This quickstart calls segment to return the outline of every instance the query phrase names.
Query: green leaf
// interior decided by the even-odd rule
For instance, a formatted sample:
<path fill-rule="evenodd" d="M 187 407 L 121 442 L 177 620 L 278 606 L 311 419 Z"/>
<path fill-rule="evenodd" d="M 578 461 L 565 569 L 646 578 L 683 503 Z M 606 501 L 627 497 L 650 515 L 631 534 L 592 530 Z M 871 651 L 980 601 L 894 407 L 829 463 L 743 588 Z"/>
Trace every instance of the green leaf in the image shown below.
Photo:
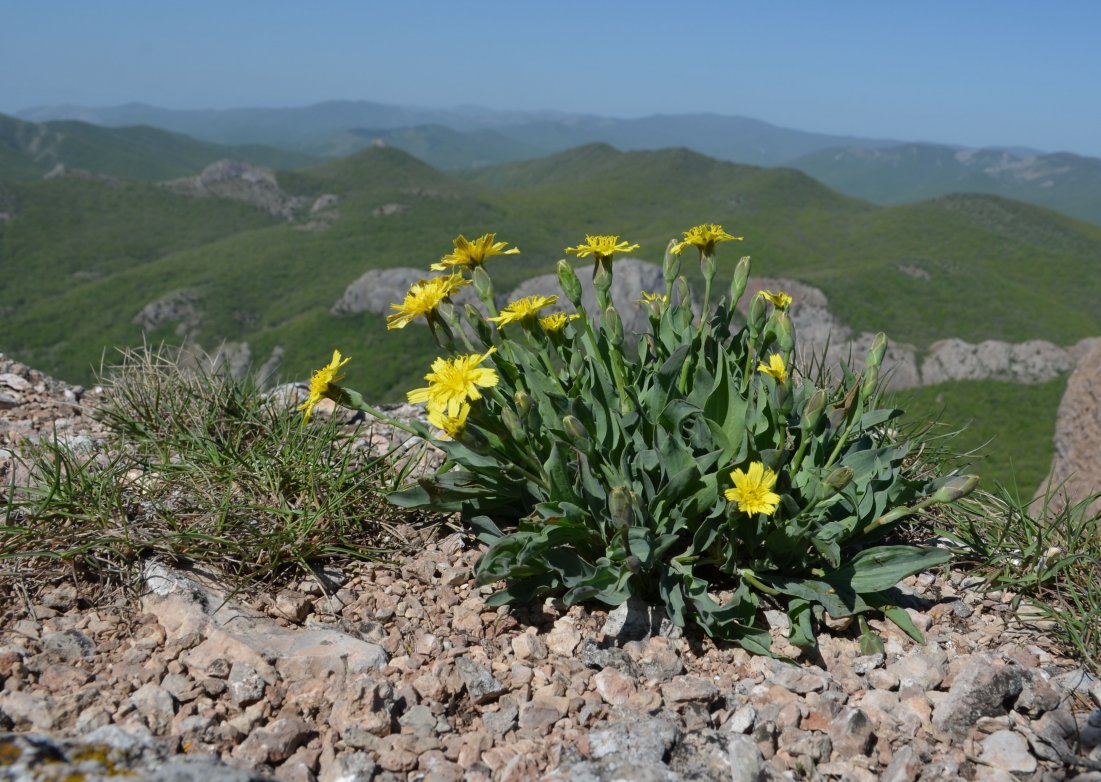
<path fill-rule="evenodd" d="M 551 447 L 550 455 L 542 468 L 548 482 L 548 489 L 551 497 L 558 500 L 565 500 L 579 503 L 581 499 L 576 492 L 569 474 L 566 468 L 566 463 L 559 443 L 554 442 Z"/>
<path fill-rule="evenodd" d="M 787 613 L 790 625 L 789 640 L 794 646 L 804 649 L 814 649 L 817 645 L 817 641 L 813 631 L 812 620 L 812 605 L 809 601 L 797 598 L 789 601 Z"/>
<path fill-rule="evenodd" d="M 910 637 L 918 643 L 925 643 L 925 639 L 922 633 L 913 623 L 908 612 L 903 608 L 896 606 L 889 606 L 882 609 L 885 616 L 906 633 Z"/>
<path fill-rule="evenodd" d="M 858 618 L 861 634 L 859 643 L 862 656 L 868 656 L 878 654 L 884 654 L 884 645 L 880 636 L 873 630 L 869 626 L 864 616 L 859 616 Z"/>
<path fill-rule="evenodd" d="M 952 558 L 951 552 L 938 548 L 900 545 L 896 546 L 883 546 L 867 549 L 857 554 L 846 567 L 834 571 L 836 578 L 843 579 L 858 593 L 878 592 L 897 585 L 904 578 L 949 562 Z"/>

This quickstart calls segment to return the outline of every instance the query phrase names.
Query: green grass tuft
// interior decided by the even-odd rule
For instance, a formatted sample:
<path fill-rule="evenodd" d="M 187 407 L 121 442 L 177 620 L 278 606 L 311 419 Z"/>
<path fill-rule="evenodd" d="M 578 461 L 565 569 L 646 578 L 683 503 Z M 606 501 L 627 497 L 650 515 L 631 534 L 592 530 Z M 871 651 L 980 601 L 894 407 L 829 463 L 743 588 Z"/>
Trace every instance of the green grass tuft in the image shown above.
<path fill-rule="evenodd" d="M 183 369 L 178 352 L 143 348 L 126 352 L 105 377 L 105 400 L 95 412 L 110 430 L 105 447 L 80 449 L 56 438 L 30 447 L 20 456 L 29 479 L 21 486 L 9 487 L 6 520 L 0 528 L 0 571 L 23 578 L 75 571 L 95 581 L 131 583 L 135 566 L 153 555 L 177 562 L 213 565 L 239 583 L 279 577 L 332 558 L 384 558 L 390 555 L 391 524 L 411 518 L 384 501 L 383 492 L 405 481 L 415 459 L 404 459 L 400 469 L 390 454 L 371 458 L 363 449 L 363 430 L 349 431 L 333 418 L 303 427 L 300 414 L 274 396 L 266 400 L 254 382 L 202 369 Z"/>

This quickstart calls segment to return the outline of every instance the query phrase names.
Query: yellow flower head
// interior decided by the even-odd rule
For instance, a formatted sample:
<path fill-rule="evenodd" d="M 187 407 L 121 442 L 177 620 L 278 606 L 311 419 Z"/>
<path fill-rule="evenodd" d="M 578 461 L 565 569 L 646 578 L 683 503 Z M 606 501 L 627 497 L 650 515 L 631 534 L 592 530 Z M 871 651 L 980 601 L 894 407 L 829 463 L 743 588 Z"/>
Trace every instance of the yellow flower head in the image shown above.
<path fill-rule="evenodd" d="M 585 257 L 591 254 L 598 261 L 610 259 L 615 252 L 630 252 L 639 248 L 638 244 L 630 244 L 626 241 L 620 241 L 618 235 L 585 235 L 586 242 L 575 247 L 566 247 L 565 252 L 569 254 L 573 254 L 580 258 Z"/>
<path fill-rule="evenodd" d="M 303 423 L 308 423 L 315 407 L 324 398 L 331 398 L 335 393 L 333 387 L 337 381 L 343 379 L 344 375 L 336 373 L 352 359 L 342 358 L 339 350 L 334 350 L 331 362 L 326 366 L 316 371 L 311 378 L 309 395 L 306 401 L 296 409 L 304 412 Z"/>
<path fill-rule="evenodd" d="M 787 378 L 787 371 L 781 354 L 772 353 L 769 358 L 769 363 L 760 362 L 757 367 L 758 371 L 769 375 L 775 378 L 777 382 L 784 383 Z"/>
<path fill-rule="evenodd" d="M 425 376 L 429 386 L 408 392 L 407 398 L 410 403 L 426 402 L 429 412 L 435 410 L 454 418 L 459 416 L 463 402 L 482 398 L 478 387 L 492 387 L 498 385 L 499 379 L 495 369 L 478 366 L 496 350 L 492 346 L 485 354 L 460 355 L 452 359 L 437 358 L 432 365 L 432 371 Z"/>
<path fill-rule="evenodd" d="M 433 409 L 428 410 L 428 420 L 430 424 L 441 430 L 450 438 L 457 439 L 465 427 L 467 417 L 470 411 L 470 405 L 466 401 L 459 404 L 457 414 L 453 416 L 447 415 L 445 411 Z"/>
<path fill-rule="evenodd" d="M 517 254 L 521 251 L 516 247 L 506 250 L 507 242 L 495 242 L 495 233 L 487 233 L 472 242 L 461 235 L 453 240 L 454 248 L 453 252 L 442 257 L 440 261 L 429 268 L 442 272 L 455 267 L 473 269 L 484 264 L 487 259 L 496 255 L 506 255 Z"/>
<path fill-rule="evenodd" d="M 766 299 L 770 302 L 777 308 L 781 310 L 785 310 L 789 307 L 793 300 L 791 296 L 781 291 L 774 293 L 767 290 L 760 290 L 757 295 Z"/>
<path fill-rule="evenodd" d="M 643 291 L 640 293 L 641 297 L 637 302 L 642 305 L 659 304 L 668 304 L 668 295 L 657 293 L 650 293 Z"/>
<path fill-rule="evenodd" d="M 402 328 L 419 316 L 429 318 L 433 316 L 440 303 L 448 298 L 458 289 L 471 283 L 458 273 L 419 281 L 411 286 L 402 303 L 390 305 L 396 312 L 387 316 L 387 329 L 397 329 Z"/>
<path fill-rule="evenodd" d="M 558 296 L 528 296 L 513 302 L 503 309 L 498 316 L 487 318 L 488 321 L 496 322 L 499 328 L 508 323 L 526 321 L 534 318 L 538 311 L 557 302 Z"/>
<path fill-rule="evenodd" d="M 731 502 L 737 502 L 739 510 L 751 515 L 762 513 L 773 515 L 780 501 L 780 496 L 771 490 L 777 481 L 776 473 L 759 462 L 752 462 L 746 471 L 735 469 L 730 475 L 735 487 L 725 490 L 725 498 Z"/>
<path fill-rule="evenodd" d="M 539 319 L 539 324 L 544 331 L 549 333 L 561 331 L 568 322 L 578 319 L 580 316 L 575 313 L 570 314 L 562 313 L 556 313 Z"/>
<path fill-rule="evenodd" d="M 713 224 L 702 224 L 683 232 L 684 240 L 673 246 L 672 252 L 678 254 L 688 246 L 694 246 L 704 255 L 711 256 L 714 252 L 715 244 L 722 241 L 741 240 L 745 237 L 735 237 L 724 231 L 721 225 Z"/>

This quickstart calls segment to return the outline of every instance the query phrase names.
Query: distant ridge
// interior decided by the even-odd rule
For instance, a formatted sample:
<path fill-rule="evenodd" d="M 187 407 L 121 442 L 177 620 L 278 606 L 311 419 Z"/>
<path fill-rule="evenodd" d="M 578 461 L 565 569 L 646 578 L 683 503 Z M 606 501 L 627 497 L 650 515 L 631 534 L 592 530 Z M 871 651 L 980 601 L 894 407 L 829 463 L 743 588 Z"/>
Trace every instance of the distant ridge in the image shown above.
<path fill-rule="evenodd" d="M 194 174 L 217 160 L 231 158 L 271 168 L 294 168 L 317 162 L 311 156 L 256 144 L 218 145 L 146 125 L 118 128 L 109 128 L 74 120 L 53 121 L 41 123 L 24 121 L 0 113 L 0 177 L 10 179 L 38 178 L 52 171 L 76 170 L 98 175 L 145 181 L 167 179 Z"/>
<path fill-rule="evenodd" d="M 664 114 L 625 119 L 547 111 L 513 112 L 467 106 L 448 109 L 430 109 L 361 101 L 328 101 L 303 107 L 285 108 L 240 108 L 220 110 L 171 110 L 136 102 L 114 107 L 90 107 L 70 105 L 38 106 L 17 112 L 18 117 L 35 122 L 74 119 L 106 126 L 150 125 L 222 144 L 258 143 L 319 153 L 349 132 L 359 129 L 388 131 L 440 125 L 462 133 L 493 130 L 531 149 L 533 157 L 599 140 L 626 150 L 685 146 L 717 158 L 759 165 L 776 165 L 820 149 L 854 145 L 875 147 L 894 145 L 900 141 L 815 133 L 781 127 L 751 118 L 713 114 Z M 433 165 L 445 164 L 424 149 L 419 150 Z M 353 150 L 337 145 L 334 151 L 345 154 Z"/>
<path fill-rule="evenodd" d="M 790 164 L 841 192 L 882 204 L 902 204 L 956 192 L 989 193 L 1046 207 L 1101 225 L 1101 160 L 1067 153 L 1041 154 L 1023 154 L 997 149 L 959 149 L 927 144 L 907 144 L 886 148 L 851 147 L 816 151 L 794 161 Z"/>

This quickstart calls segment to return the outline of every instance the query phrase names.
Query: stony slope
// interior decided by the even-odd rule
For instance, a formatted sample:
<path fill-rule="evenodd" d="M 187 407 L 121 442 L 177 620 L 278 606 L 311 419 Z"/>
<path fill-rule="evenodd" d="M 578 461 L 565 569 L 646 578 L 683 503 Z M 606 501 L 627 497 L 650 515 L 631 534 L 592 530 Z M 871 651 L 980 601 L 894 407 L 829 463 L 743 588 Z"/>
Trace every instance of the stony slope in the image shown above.
<path fill-rule="evenodd" d="M 462 532 L 434 536 L 411 528 L 396 533 L 418 551 L 390 565 L 342 567 L 276 590 L 228 600 L 202 575 L 149 565 L 140 605 L 124 600 L 90 606 L 91 593 L 64 580 L 29 593 L 10 578 L 0 579 L 0 728 L 52 738 L 0 735 L 0 760 L 19 774 L 136 772 L 149 779 L 259 780 L 508 780 L 797 780 L 809 774 L 850 780 L 1093 779 L 1101 768 L 1101 682 L 1055 652 L 1042 622 L 1013 622 L 1009 593 L 977 593 L 977 581 L 960 572 L 926 573 L 903 582 L 896 597 L 928 639 L 919 646 L 884 623 L 872 622 L 886 636 L 885 655 L 861 656 L 853 630 L 839 623 L 822 641 L 820 655 L 789 663 L 763 658 L 692 635 L 655 631 L 652 617 L 639 606 L 610 613 L 598 608 L 547 603 L 513 609 L 489 607 L 469 576 L 479 551 Z M 4 426 L 23 432 L 43 431 L 61 414 L 74 436 L 84 431 L 76 402 L 90 402 L 77 390 L 7 360 L 0 369 L 28 384 L 8 403 Z M 773 619 L 778 648 L 788 654 L 782 621 Z"/>

